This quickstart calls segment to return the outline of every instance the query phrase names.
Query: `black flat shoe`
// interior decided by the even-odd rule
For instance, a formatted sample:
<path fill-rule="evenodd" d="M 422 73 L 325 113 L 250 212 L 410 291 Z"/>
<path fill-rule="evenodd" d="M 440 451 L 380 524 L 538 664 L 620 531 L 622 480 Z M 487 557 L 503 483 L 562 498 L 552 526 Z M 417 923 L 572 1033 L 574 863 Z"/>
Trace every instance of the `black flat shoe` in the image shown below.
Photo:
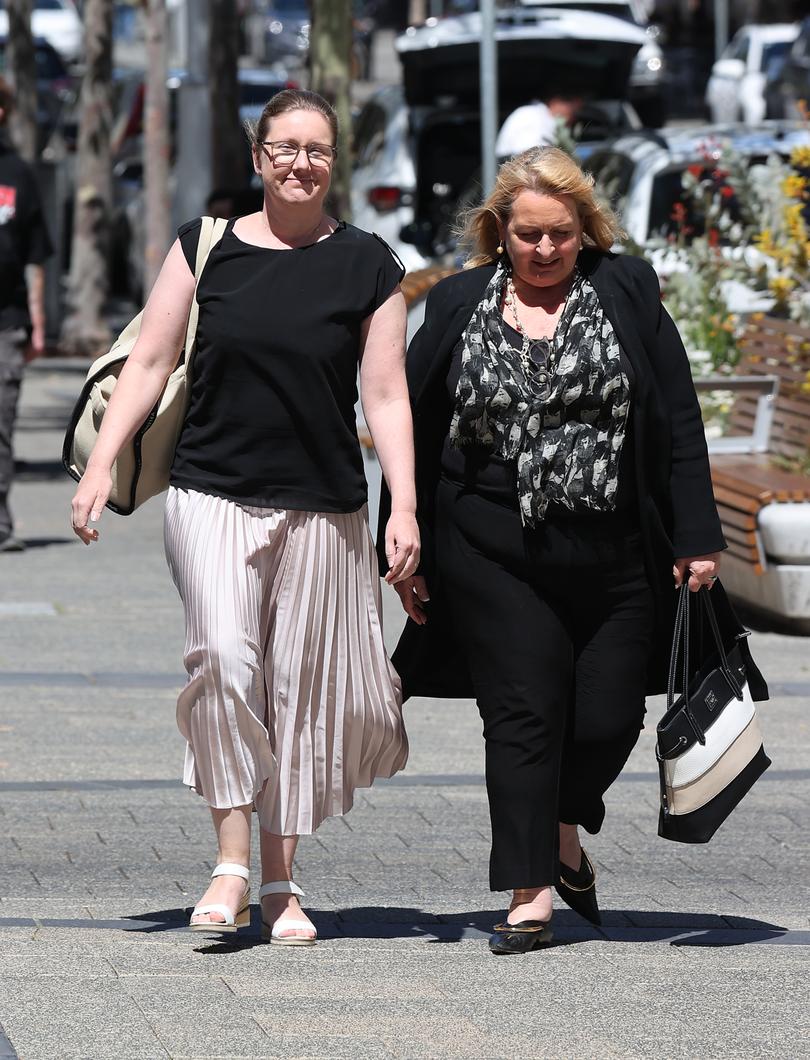
<path fill-rule="evenodd" d="M 580 866 L 576 872 L 566 865 L 560 862 L 560 875 L 555 888 L 558 894 L 570 908 L 595 925 L 601 925 L 601 917 L 597 902 L 595 885 L 596 881 L 596 870 L 583 848 Z"/>
<path fill-rule="evenodd" d="M 494 931 L 489 940 L 489 947 L 491 952 L 496 955 L 505 955 L 522 954 L 547 945 L 553 938 L 549 921 L 538 921 L 530 920 L 514 924 L 504 923 L 495 925 Z"/>

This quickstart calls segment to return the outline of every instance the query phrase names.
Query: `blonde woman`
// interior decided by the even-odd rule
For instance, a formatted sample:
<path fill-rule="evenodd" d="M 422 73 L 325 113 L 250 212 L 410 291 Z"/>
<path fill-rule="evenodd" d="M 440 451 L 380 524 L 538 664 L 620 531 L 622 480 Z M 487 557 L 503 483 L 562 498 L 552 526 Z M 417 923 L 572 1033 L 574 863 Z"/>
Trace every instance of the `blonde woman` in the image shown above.
<path fill-rule="evenodd" d="M 514 892 L 505 922 L 496 926 L 489 945 L 494 953 L 524 953 L 551 939 L 552 885 L 572 908 L 599 924 L 594 867 L 580 845 L 578 826 L 596 834 L 604 823 L 604 794 L 619 774 L 642 728 L 646 692 L 662 690 L 663 666 L 672 638 L 673 585 L 688 577 L 690 590 L 713 582 L 724 542 L 713 498 L 701 418 L 683 345 L 661 302 L 655 272 L 641 259 L 609 253 L 619 233 L 616 221 L 594 198 L 593 183 L 566 154 L 555 148 L 534 148 L 503 164 L 491 196 L 469 216 L 465 235 L 473 251 L 466 270 L 439 283 L 428 297 L 425 320 L 408 351 L 407 371 L 415 417 L 417 498 L 424 557 L 419 571 L 395 586 L 410 619 L 394 658 L 407 694 L 475 696 L 482 717 L 492 829 L 491 888 Z"/>
<path fill-rule="evenodd" d="M 178 700 L 177 720 L 188 745 L 184 779 L 209 805 L 219 848 L 211 884 L 192 914 L 190 927 L 201 932 L 232 932 L 249 922 L 251 818 L 254 807 L 260 824 L 262 936 L 279 945 L 312 945 L 316 929 L 299 907 L 302 891 L 292 878 L 298 836 L 314 832 L 326 817 L 348 813 L 356 790 L 399 771 L 408 759 L 399 680 L 384 651 L 377 565 L 367 523 L 365 477 L 354 417 L 358 363 L 364 411 L 395 504 L 387 526 L 389 583 L 414 572 L 420 554 L 414 495 L 412 428 L 404 370 L 405 307 L 399 284 L 403 270 L 382 241 L 326 214 L 324 207 L 336 153 L 337 117 L 328 102 L 312 91 L 279 92 L 264 108 L 252 139 L 252 160 L 265 192 L 262 211 L 229 221 L 222 239 L 210 255 L 195 296 L 200 306 L 191 400 L 172 466 L 165 521 L 166 554 L 185 609 L 187 683 Z M 182 226 L 148 301 L 140 334 L 110 403 L 93 456 L 73 499 L 73 529 L 88 544 L 99 536 L 93 526 L 110 492 L 110 468 L 116 454 L 153 407 L 177 358 L 194 289 L 194 266 L 200 220 Z"/>

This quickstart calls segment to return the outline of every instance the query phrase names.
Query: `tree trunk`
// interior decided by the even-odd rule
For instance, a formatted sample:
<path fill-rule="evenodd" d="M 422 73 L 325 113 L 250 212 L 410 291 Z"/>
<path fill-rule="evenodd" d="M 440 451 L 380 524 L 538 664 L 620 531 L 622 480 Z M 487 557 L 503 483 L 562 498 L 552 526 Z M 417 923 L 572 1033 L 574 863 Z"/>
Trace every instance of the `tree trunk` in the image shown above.
<path fill-rule="evenodd" d="M 68 352 L 80 355 L 99 355 L 110 342 L 110 332 L 102 314 L 109 288 L 110 217 L 111 211 L 111 162 L 110 139 L 112 119 L 112 22 L 113 0 L 85 0 L 84 11 L 86 66 L 81 86 L 79 126 L 76 163 L 71 264 L 67 293 L 67 310 L 62 330 L 61 343 Z"/>
<path fill-rule="evenodd" d="M 338 154 L 333 174 L 330 196 L 330 209 L 341 219 L 350 220 L 351 142 L 351 102 L 352 0 L 312 0 L 311 6 L 312 18 L 310 48 L 311 88 L 326 98 L 334 107 L 338 116 L 340 131 L 338 143 Z"/>
<path fill-rule="evenodd" d="M 147 66 L 143 131 L 143 156 L 145 191 L 145 231 L 144 293 L 148 294 L 156 279 L 168 249 L 170 236 L 169 157 L 168 113 L 169 109 L 167 37 L 168 28 L 166 0 L 145 0 Z"/>
<path fill-rule="evenodd" d="M 212 132 L 212 177 L 214 188 L 238 191 L 245 185 L 247 173 L 247 142 L 239 124 L 238 66 L 239 32 L 238 14 L 235 0 L 210 0 L 209 68 Z"/>
<path fill-rule="evenodd" d="M 8 19 L 7 70 L 15 90 L 16 102 L 10 118 L 10 132 L 13 143 L 22 157 L 32 163 L 37 157 L 37 104 L 36 71 L 34 44 L 31 29 L 32 0 L 7 0 L 6 5 Z"/>

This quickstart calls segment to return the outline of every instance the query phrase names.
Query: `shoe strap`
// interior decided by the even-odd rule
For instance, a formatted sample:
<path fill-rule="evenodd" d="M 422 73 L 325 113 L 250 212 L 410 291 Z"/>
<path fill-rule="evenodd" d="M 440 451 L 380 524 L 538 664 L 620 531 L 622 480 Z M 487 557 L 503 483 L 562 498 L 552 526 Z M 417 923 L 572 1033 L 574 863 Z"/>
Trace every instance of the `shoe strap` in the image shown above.
<path fill-rule="evenodd" d="M 259 894 L 260 899 L 270 894 L 287 893 L 303 897 L 305 893 L 301 888 L 292 881 L 286 880 L 266 883 L 261 886 Z"/>
<path fill-rule="evenodd" d="M 191 919 L 198 915 L 214 913 L 218 913 L 224 917 L 224 923 L 232 926 L 235 922 L 235 916 L 232 910 L 223 904 L 207 904 L 195 908 L 192 912 Z M 211 921 L 212 926 L 216 926 L 217 922 Z"/>
<path fill-rule="evenodd" d="M 317 937 L 317 932 L 312 923 L 304 921 L 290 918 L 280 917 L 273 925 L 271 929 L 271 935 L 275 938 L 284 938 L 297 937 L 283 934 L 281 932 L 299 931 L 314 932 L 314 936 L 296 936 L 299 937 Z"/>
<path fill-rule="evenodd" d="M 231 875 L 239 877 L 249 882 L 249 869 L 237 863 L 224 863 L 217 864 L 212 873 L 212 879 L 224 875 Z"/>

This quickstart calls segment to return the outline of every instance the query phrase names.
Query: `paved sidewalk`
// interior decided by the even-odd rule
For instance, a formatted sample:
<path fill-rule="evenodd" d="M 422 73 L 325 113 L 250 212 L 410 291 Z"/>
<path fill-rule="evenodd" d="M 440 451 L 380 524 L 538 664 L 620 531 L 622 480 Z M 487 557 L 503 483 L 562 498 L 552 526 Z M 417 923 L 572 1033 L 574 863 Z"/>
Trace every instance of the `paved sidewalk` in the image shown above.
<path fill-rule="evenodd" d="M 419 700 L 406 707 L 413 754 L 406 774 L 359 794 L 354 811 L 301 843 L 298 873 L 323 940 L 312 950 L 286 950 L 259 944 L 257 923 L 233 945 L 183 931 L 186 911 L 204 888 L 214 854 L 205 806 L 178 783 L 183 747 L 174 722 L 174 699 L 181 682 L 182 614 L 163 562 L 160 502 L 127 520 L 104 514 L 99 545 L 85 550 L 68 532 L 69 483 L 58 469 L 61 429 L 84 374 L 68 364 L 37 364 L 25 382 L 18 448 L 23 464 L 13 500 L 27 554 L 0 557 L 0 1055 L 40 1058 L 383 1057 L 414 1058 L 809 1057 L 807 988 L 810 927 L 807 916 L 810 640 L 757 631 L 751 641 L 776 693 L 761 713 L 773 766 L 711 845 L 695 849 L 658 840 L 652 731 L 646 732 L 610 798 L 607 828 L 587 845 L 597 861 L 605 927 L 599 932 L 562 907 L 555 916 L 556 945 L 524 959 L 494 959 L 485 948 L 488 928 L 503 911 L 502 897 L 487 890 L 488 827 L 479 721 L 472 703 Z M 393 642 L 400 619 L 389 595 L 387 636 Z M 650 702 L 651 723 L 660 714 L 660 701 Z"/>

